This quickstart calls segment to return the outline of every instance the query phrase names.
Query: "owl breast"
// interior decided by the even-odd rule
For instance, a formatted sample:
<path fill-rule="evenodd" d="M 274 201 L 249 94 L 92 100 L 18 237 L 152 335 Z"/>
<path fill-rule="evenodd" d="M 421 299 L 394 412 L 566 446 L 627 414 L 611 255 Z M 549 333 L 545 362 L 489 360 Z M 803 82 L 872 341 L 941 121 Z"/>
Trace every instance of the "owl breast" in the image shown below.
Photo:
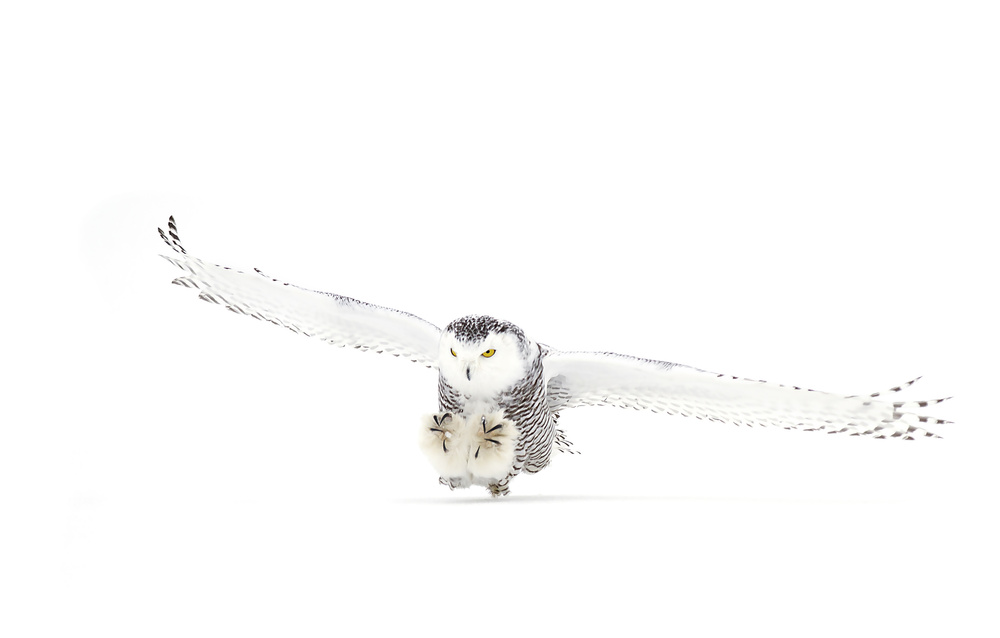
<path fill-rule="evenodd" d="M 501 413 L 503 418 L 513 421 L 519 433 L 512 476 L 524 471 L 531 473 L 539 471 L 547 465 L 551 457 L 555 432 L 555 417 L 546 406 L 546 388 L 540 351 L 536 350 L 524 377 L 501 391 L 479 395 L 474 392 L 464 394 L 455 389 L 443 375 L 439 375 L 439 407 L 442 412 L 453 412 L 468 417 L 484 414 Z"/>

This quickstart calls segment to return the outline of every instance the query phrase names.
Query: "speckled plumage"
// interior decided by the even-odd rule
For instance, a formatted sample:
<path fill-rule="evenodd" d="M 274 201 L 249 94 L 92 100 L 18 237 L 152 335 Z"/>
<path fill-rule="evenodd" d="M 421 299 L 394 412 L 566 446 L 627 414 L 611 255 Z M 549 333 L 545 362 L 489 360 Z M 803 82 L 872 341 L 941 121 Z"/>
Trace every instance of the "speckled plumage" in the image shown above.
<path fill-rule="evenodd" d="M 526 342 L 523 331 L 517 326 L 509 322 L 484 315 L 471 315 L 454 320 L 446 326 L 445 331 L 454 333 L 457 339 L 465 343 L 475 343 L 483 341 L 490 334 L 512 333 L 518 340 L 519 344 L 524 345 Z"/>
<path fill-rule="evenodd" d="M 921 414 L 924 408 L 945 400 L 899 402 L 885 401 L 882 393 L 858 396 L 845 396 L 714 373 L 674 363 L 601 352 L 561 352 L 530 340 L 519 326 L 490 316 L 472 315 L 451 321 L 443 330 L 414 315 L 335 294 L 312 291 L 278 281 L 257 270 L 249 273 L 205 262 L 186 254 L 172 216 L 165 231 L 158 232 L 175 254 L 164 258 L 185 272 L 172 283 L 200 290 L 198 298 L 330 343 L 403 357 L 438 371 L 438 413 L 424 417 L 419 444 L 444 483 L 452 488 L 483 484 L 496 497 L 507 493 L 510 480 L 522 472 L 538 472 L 549 464 L 553 451 L 572 452 L 571 445 L 557 423 L 562 410 L 580 406 L 606 405 L 664 412 L 713 421 L 903 439 L 938 437 L 927 428 L 947 422 Z M 911 385 L 912 381 L 889 390 L 894 394 Z"/>
<path fill-rule="evenodd" d="M 523 332 L 512 324 L 496 320 L 490 317 L 473 316 L 451 323 L 449 328 L 457 324 L 460 331 L 463 325 L 492 326 L 490 330 L 473 339 L 476 344 L 495 328 L 502 325 L 519 335 L 529 356 L 529 364 L 525 375 L 510 386 L 502 389 L 477 406 L 478 412 L 491 413 L 501 413 L 515 424 L 519 433 L 513 464 L 508 475 L 503 480 L 488 485 L 494 495 L 504 494 L 511 479 L 523 471 L 535 474 L 549 464 L 556 437 L 562 442 L 563 451 L 570 451 L 570 444 L 563 433 L 556 428 L 558 414 L 550 410 L 547 403 L 546 388 L 541 347 L 524 341 Z M 441 412 L 470 416 L 469 406 L 471 397 L 455 389 L 443 374 L 439 374 L 439 408 Z M 448 483 L 450 477 L 442 477 L 444 483 Z"/>

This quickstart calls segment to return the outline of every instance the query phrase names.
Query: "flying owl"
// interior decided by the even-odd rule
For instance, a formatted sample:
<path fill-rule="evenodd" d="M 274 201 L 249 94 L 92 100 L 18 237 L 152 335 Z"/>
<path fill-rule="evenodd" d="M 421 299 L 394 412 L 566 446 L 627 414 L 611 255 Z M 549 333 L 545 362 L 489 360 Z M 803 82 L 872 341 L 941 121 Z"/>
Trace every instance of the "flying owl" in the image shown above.
<path fill-rule="evenodd" d="M 915 380 L 879 394 L 846 396 L 720 374 L 678 364 L 604 352 L 560 351 L 531 340 L 519 326 L 493 317 L 472 315 L 453 320 L 443 330 L 414 315 L 335 294 L 309 290 L 273 279 L 256 269 L 251 273 L 208 263 L 187 254 L 180 241 L 175 220 L 170 216 L 167 231 L 158 233 L 175 254 L 163 257 L 185 272 L 171 283 L 199 290 L 199 298 L 225 307 L 238 314 L 250 316 L 335 345 L 403 357 L 438 372 L 438 412 L 421 418 L 418 438 L 420 446 L 445 485 L 453 489 L 477 485 L 486 487 L 493 496 L 507 495 L 510 481 L 521 472 L 536 473 L 548 465 L 554 452 L 575 453 L 558 423 L 561 411 L 578 406 L 613 406 L 656 411 L 727 423 L 910 440 L 920 437 L 938 437 L 927 428 L 947 422 L 920 414 L 925 407 L 945 400 L 899 402 L 883 400 L 881 395 L 899 392 Z"/>

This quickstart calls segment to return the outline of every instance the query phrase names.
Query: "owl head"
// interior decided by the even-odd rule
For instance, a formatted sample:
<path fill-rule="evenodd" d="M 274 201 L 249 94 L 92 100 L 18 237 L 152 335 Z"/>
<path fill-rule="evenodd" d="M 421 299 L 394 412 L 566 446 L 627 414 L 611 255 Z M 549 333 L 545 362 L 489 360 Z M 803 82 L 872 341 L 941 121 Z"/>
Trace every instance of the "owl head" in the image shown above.
<path fill-rule="evenodd" d="M 525 376 L 531 359 L 532 345 L 520 328 L 513 324 L 487 316 L 473 315 L 452 321 L 443 331 L 440 344 L 439 365 L 441 374 L 452 387 L 466 395 L 490 397 L 506 389 Z"/>

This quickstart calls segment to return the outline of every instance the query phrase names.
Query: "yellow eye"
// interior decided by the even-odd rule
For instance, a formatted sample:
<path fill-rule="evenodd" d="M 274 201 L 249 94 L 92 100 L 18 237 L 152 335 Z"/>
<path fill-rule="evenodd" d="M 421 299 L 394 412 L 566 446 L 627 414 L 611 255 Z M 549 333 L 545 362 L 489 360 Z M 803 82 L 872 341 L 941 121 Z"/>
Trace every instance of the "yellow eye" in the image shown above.
<path fill-rule="evenodd" d="M 487 358 L 491 357 L 496 353 L 495 349 L 488 349 L 488 350 L 482 353 L 482 356 Z"/>
<path fill-rule="evenodd" d="M 457 354 L 453 348 L 450 351 L 453 356 L 457 357 Z"/>

